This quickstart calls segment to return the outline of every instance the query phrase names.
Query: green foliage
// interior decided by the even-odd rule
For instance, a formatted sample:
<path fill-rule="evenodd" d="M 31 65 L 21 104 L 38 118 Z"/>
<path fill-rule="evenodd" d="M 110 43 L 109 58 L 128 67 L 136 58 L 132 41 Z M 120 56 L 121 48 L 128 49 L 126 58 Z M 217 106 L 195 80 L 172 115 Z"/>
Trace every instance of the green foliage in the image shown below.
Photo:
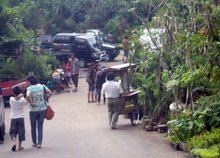
<path fill-rule="evenodd" d="M 195 136 L 188 140 L 187 142 L 188 148 L 192 151 L 190 152 L 201 157 L 202 158 L 216 158 L 220 156 L 220 130 L 219 128 L 217 129 L 212 129 L 211 132 L 207 132 L 207 131 L 201 134 L 202 135 Z"/>
<path fill-rule="evenodd" d="M 133 57 L 136 62 L 138 62 L 137 71 L 135 74 L 134 82 L 135 86 L 140 87 L 138 88 L 142 91 L 141 92 L 139 96 L 142 102 L 145 106 L 148 106 L 148 114 L 151 115 L 152 115 L 154 111 L 156 106 L 160 101 L 160 100 L 156 98 L 160 98 L 161 94 L 161 91 L 159 91 L 159 78 L 157 77 L 157 73 L 159 73 L 155 70 L 158 66 L 158 64 L 154 61 L 158 59 L 158 54 L 153 53 L 149 52 L 147 54 L 144 50 L 140 50 L 139 48 L 139 54 L 134 54 L 134 57 Z"/>
<path fill-rule="evenodd" d="M 58 66 L 59 64 L 59 63 L 55 58 L 54 56 L 42 54 L 33 54 L 32 52 L 28 51 L 26 51 L 24 55 L 24 59 L 23 64 L 24 72 L 27 74 L 33 74 L 37 76 L 39 78 L 49 78 L 51 70 L 51 65 Z"/>
<path fill-rule="evenodd" d="M 17 8 L 11 8 L 7 7 L 6 2 L 4 1 L 0 3 L 0 19 L 1 23 L 0 32 L 0 42 L 3 41 L 7 41 L 11 39 L 19 39 L 18 36 L 20 33 L 20 32 L 24 31 L 21 18 L 18 13 Z"/>
<path fill-rule="evenodd" d="M 171 133 L 170 135 L 181 141 L 185 142 L 189 139 L 195 135 L 197 135 L 201 133 L 205 128 L 205 121 L 203 115 L 195 114 L 191 112 L 193 111 L 188 110 L 184 110 L 179 114 L 178 114 L 176 119 L 172 120 L 167 123 L 171 131 Z"/>
<path fill-rule="evenodd" d="M 172 120 L 168 122 L 168 125 L 171 131 L 170 137 L 170 141 L 177 140 L 185 142 L 192 139 L 193 140 L 198 138 L 199 137 L 194 137 L 194 139 L 191 138 L 194 136 L 199 135 L 205 131 L 210 131 L 212 127 L 213 128 L 220 128 L 220 98 L 219 94 L 217 94 L 212 96 L 202 97 L 201 98 L 197 100 L 196 104 L 197 104 L 195 111 L 193 112 L 190 110 L 184 110 L 178 114 L 177 113 L 176 119 Z M 200 142 L 196 144 L 201 144 L 203 147 L 203 143 Z M 194 147 L 190 147 L 192 146 L 191 144 L 189 148 L 194 148 Z M 215 136 L 216 132 L 213 131 Z M 199 140 L 203 142 L 203 139 Z"/>
<path fill-rule="evenodd" d="M 24 77 L 25 75 L 23 71 L 22 73 L 22 71 L 18 65 L 18 62 L 15 60 L 11 58 L 9 58 L 7 59 L 0 62 L 1 64 L 0 74 L 0 78 L 7 79 L 19 79 Z"/>
<path fill-rule="evenodd" d="M 108 32 L 112 32 L 114 37 L 115 37 L 119 38 L 115 40 L 119 41 L 120 40 L 118 35 L 120 34 L 120 18 L 119 17 L 115 17 L 115 18 L 108 21 L 106 25 L 106 30 L 108 30 Z"/>
<path fill-rule="evenodd" d="M 48 78 L 50 77 L 51 67 L 52 65 L 58 67 L 60 63 L 58 62 L 54 56 L 43 54 L 34 54 L 29 50 L 25 50 L 22 60 L 23 61 L 17 60 L 19 59 L 7 58 L 5 61 L 4 57 L 0 62 L 2 66 L 0 70 L 0 78 L 8 79 L 9 80 L 25 78 L 29 75 L 32 74 L 36 75 L 39 78 L 43 79 L 43 80 Z"/>
<path fill-rule="evenodd" d="M 200 97 L 202 98 L 198 99 L 196 103 L 198 104 L 198 110 L 196 111 L 199 111 L 204 114 L 205 112 L 206 116 L 206 119 L 205 117 L 206 122 L 206 126 L 210 131 L 210 128 L 220 128 L 220 95 L 218 92 L 217 94 L 210 96 L 204 97 Z"/>
<path fill-rule="evenodd" d="M 132 56 L 132 62 L 136 62 L 138 65 L 135 81 L 135 85 L 142 90 L 141 97 L 143 103 L 144 101 L 145 106 L 155 109 L 156 105 L 164 103 L 163 98 L 166 98 L 165 107 L 169 104 L 170 100 L 177 102 L 184 102 L 190 106 L 191 110 L 197 109 L 191 119 L 184 118 L 178 118 L 174 124 L 180 125 L 184 128 L 190 127 L 189 132 L 182 135 L 179 133 L 180 140 L 193 136 L 194 129 L 199 133 L 203 128 L 218 127 L 218 107 L 212 108 L 208 105 L 214 104 L 212 100 L 207 100 L 206 108 L 201 108 L 201 110 L 195 108 L 193 103 L 199 96 L 206 95 L 210 95 L 219 92 L 220 88 L 220 65 L 220 55 L 219 34 L 220 22 L 218 13 L 219 11 L 219 6 L 213 5 L 211 1 L 206 0 L 202 1 L 192 1 L 186 4 L 184 1 L 174 0 L 176 1 L 162 1 L 159 6 L 157 1 L 145 1 L 145 6 L 152 5 L 151 7 L 157 6 L 158 9 L 154 17 L 150 20 L 137 12 L 139 7 L 138 4 L 144 1 L 131 1 L 131 11 L 142 21 L 143 27 L 138 28 L 139 32 L 136 34 L 140 35 L 144 33 L 143 28 L 146 30 L 163 28 L 164 32 L 158 36 L 161 38 L 159 44 L 155 42 L 157 40 L 152 33 L 149 37 L 157 45 L 157 49 L 149 49 L 149 43 L 138 45 L 136 42 L 139 37 L 133 38 L 130 37 L 137 47 L 134 47 L 135 52 Z M 148 16 L 155 13 L 149 12 Z"/>
<path fill-rule="evenodd" d="M 213 145 L 216 144 L 220 143 L 220 129 L 212 129 L 211 132 L 205 131 L 199 135 L 195 136 L 191 138 L 187 141 L 187 146 L 188 144 L 189 149 L 200 148 L 208 148 Z"/>
<path fill-rule="evenodd" d="M 209 148 L 207 149 L 194 149 L 193 148 L 192 153 L 201 157 L 202 158 L 219 158 L 220 156 L 220 145 L 214 145 Z"/>

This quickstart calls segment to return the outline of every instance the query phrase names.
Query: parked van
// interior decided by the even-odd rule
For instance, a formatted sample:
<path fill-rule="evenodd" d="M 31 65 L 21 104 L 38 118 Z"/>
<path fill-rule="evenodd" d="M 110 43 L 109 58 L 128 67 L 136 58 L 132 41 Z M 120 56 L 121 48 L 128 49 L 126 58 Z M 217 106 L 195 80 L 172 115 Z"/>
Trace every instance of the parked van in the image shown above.
<path fill-rule="evenodd" d="M 98 49 L 95 48 L 95 41 L 93 37 L 91 36 L 81 36 L 84 34 L 78 33 L 59 33 L 55 35 L 53 39 L 53 52 L 57 57 L 58 55 L 60 60 L 64 60 L 66 62 L 68 58 L 69 55 L 70 57 L 73 52 L 78 59 L 79 59 L 79 63 L 80 67 L 85 67 L 87 64 L 88 63 L 100 60 L 102 52 Z"/>
<path fill-rule="evenodd" d="M 4 104 L 2 92 L 1 86 L 0 88 L 0 143 L 1 145 L 4 141 L 5 129 L 5 117 Z"/>

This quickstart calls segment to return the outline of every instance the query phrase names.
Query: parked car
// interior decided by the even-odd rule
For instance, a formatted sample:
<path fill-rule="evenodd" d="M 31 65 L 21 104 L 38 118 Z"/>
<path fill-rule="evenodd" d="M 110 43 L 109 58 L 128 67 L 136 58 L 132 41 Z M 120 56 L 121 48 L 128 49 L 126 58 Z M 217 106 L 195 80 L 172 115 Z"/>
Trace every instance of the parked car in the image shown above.
<path fill-rule="evenodd" d="M 120 51 L 119 47 L 116 46 L 116 45 L 108 43 L 102 43 L 102 45 L 101 50 L 104 51 L 105 51 L 106 55 L 106 56 L 105 60 L 108 61 L 112 61 L 119 55 Z"/>
<path fill-rule="evenodd" d="M 75 54 L 75 55 L 79 60 L 80 67 L 84 67 L 89 63 L 99 60 L 101 60 L 102 57 L 104 52 L 101 51 L 95 47 L 95 41 L 93 37 L 89 36 L 83 36 L 83 34 L 79 33 L 59 33 L 55 35 L 53 39 L 53 52 L 59 59 L 64 61 L 66 62 L 69 56 L 73 53 Z"/>
<path fill-rule="evenodd" d="M 103 39 L 103 34 L 100 30 L 96 29 L 89 29 L 88 31 L 87 29 L 87 34 L 91 34 L 91 35 L 95 36 L 96 42 L 100 49 L 100 50 L 105 52 L 106 53 L 106 57 L 105 60 L 108 61 L 112 61 L 119 55 L 120 51 L 119 47 L 116 46 L 116 45 L 109 43 L 104 42 Z"/>
<path fill-rule="evenodd" d="M 4 82 L 0 82 L 0 86 L 2 89 L 2 93 L 4 104 L 7 105 L 9 104 L 9 100 L 10 96 L 14 95 L 13 94 L 13 90 L 12 90 L 15 86 L 19 86 L 25 93 L 27 87 L 28 87 L 29 84 L 28 84 L 27 80 L 23 79 L 25 80 L 9 80 Z"/>
<path fill-rule="evenodd" d="M 5 129 L 5 116 L 4 105 L 2 92 L 2 88 L 0 86 L 0 143 L 1 145 L 4 141 Z"/>

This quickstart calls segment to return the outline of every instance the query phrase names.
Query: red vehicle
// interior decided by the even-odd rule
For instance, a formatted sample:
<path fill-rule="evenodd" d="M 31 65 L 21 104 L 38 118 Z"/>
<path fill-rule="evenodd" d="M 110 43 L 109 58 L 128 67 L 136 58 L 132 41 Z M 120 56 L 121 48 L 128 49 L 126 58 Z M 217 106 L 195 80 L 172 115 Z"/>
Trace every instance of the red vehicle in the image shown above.
<path fill-rule="evenodd" d="M 28 87 L 28 83 L 27 80 L 11 80 L 13 81 L 2 82 L 1 81 L 0 86 L 2 89 L 2 93 L 4 101 L 4 103 L 5 105 L 9 103 L 9 100 L 10 96 L 14 95 L 13 94 L 13 90 L 12 90 L 15 86 L 19 86 L 25 93 L 26 88 Z"/>

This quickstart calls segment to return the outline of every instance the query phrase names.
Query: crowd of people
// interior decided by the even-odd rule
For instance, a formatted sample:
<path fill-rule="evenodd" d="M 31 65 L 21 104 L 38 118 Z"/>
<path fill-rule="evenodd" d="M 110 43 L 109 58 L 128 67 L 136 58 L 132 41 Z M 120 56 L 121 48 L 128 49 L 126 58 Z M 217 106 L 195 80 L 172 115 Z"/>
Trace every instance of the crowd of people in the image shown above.
<path fill-rule="evenodd" d="M 53 92 L 56 94 L 62 91 L 68 92 L 72 91 L 73 92 L 77 92 L 78 88 L 79 68 L 79 60 L 73 55 L 68 59 L 67 63 L 63 63 L 61 69 L 52 66 L 51 71 L 50 79 L 47 83 L 47 87 Z M 92 62 L 94 63 L 90 63 L 86 76 L 86 81 L 88 84 L 88 103 L 93 103 L 95 102 L 100 103 L 101 99 L 101 90 L 102 86 L 105 81 L 106 75 L 105 68 L 107 67 L 102 66 L 97 62 Z M 103 102 L 105 103 L 105 98 L 103 98 Z"/>
<path fill-rule="evenodd" d="M 97 63 L 92 63 L 89 68 L 87 74 L 86 81 L 88 84 L 88 103 L 96 102 L 100 103 L 101 97 L 101 90 L 102 86 L 105 81 L 106 74 L 105 69 L 106 68 L 102 66 Z M 105 104 L 105 99 L 103 96 L 103 100 Z"/>
<path fill-rule="evenodd" d="M 36 147 L 34 148 L 40 149 L 43 141 L 43 125 L 44 123 L 47 106 L 47 102 L 45 99 L 45 92 L 49 98 L 53 93 L 47 86 L 39 83 L 36 77 L 32 76 L 30 76 L 27 80 L 29 81 L 29 85 L 27 89 L 26 96 L 24 99 L 24 95 L 21 88 L 17 86 L 13 88 L 13 90 L 14 96 L 10 97 L 9 104 L 10 102 L 11 112 L 11 116 L 10 114 L 11 120 L 10 129 L 9 133 L 11 137 L 12 141 L 12 146 L 11 151 L 22 150 L 24 149 L 22 145 L 22 143 L 25 139 L 25 133 L 24 112 L 24 108 L 25 104 L 29 104 L 29 114 L 31 129 L 32 147 Z"/>
<path fill-rule="evenodd" d="M 51 70 L 51 78 L 47 83 L 47 85 L 41 84 L 38 81 L 36 77 L 32 76 L 28 77 L 29 85 L 26 94 L 26 98 L 24 98 L 24 95 L 19 87 L 14 87 L 13 90 L 14 96 L 10 97 L 11 115 L 10 135 L 12 140 L 12 146 L 11 151 L 22 150 L 24 149 L 21 142 L 25 140 L 24 112 L 23 108 L 25 104 L 29 103 L 30 108 L 29 115 L 31 127 L 32 147 L 40 149 L 43 141 L 43 127 L 47 106 L 47 101 L 45 98 L 45 92 L 50 98 L 50 96 L 63 90 L 70 92 L 70 88 L 73 87 L 72 92 L 78 92 L 79 65 L 79 60 L 73 55 L 69 58 L 67 63 L 63 63 L 61 69 L 58 69 L 52 65 Z M 107 102 L 109 118 L 109 125 L 111 129 L 115 129 L 117 125 L 119 112 L 118 108 L 119 100 L 123 93 L 120 83 L 114 81 L 115 74 L 111 72 L 106 73 L 106 68 L 98 63 L 94 62 L 89 66 L 86 78 L 86 82 L 88 83 L 88 96 L 87 94 L 88 103 L 93 103 L 95 102 L 100 103 L 103 95 L 103 103 Z M 127 61 L 128 57 L 129 46 L 128 37 L 125 37 L 122 42 L 124 52 L 123 61 Z"/>
<path fill-rule="evenodd" d="M 47 83 L 47 85 L 52 92 L 58 93 L 62 91 L 66 91 L 69 92 L 70 84 L 72 84 L 74 85 L 74 89 L 72 89 L 73 92 L 77 92 L 78 88 L 79 69 L 79 61 L 75 56 L 73 53 L 71 57 L 70 56 L 67 63 L 63 62 L 61 68 L 57 68 L 53 66 L 52 66 L 51 70 L 52 70 L 50 75 L 50 79 Z"/>

